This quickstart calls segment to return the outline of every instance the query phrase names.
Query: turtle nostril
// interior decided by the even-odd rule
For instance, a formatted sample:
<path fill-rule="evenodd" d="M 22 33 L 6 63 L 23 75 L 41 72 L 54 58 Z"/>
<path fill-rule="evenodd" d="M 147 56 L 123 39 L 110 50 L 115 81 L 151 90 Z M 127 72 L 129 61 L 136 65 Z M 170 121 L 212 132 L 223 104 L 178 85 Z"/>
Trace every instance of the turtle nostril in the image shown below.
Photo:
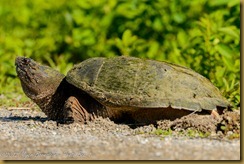
<path fill-rule="evenodd" d="M 24 64 L 28 65 L 29 64 L 31 60 L 28 58 L 24 58 L 23 62 L 24 60 Z"/>

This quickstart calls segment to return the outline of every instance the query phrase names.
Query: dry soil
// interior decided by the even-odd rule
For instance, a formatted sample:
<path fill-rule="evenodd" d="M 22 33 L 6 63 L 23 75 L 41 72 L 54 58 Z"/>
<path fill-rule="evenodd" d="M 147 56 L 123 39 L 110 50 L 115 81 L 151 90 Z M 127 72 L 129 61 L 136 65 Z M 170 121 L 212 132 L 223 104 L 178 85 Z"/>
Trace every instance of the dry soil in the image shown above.
<path fill-rule="evenodd" d="M 34 160 L 38 159 L 47 160 L 72 160 L 76 159 L 83 160 L 99 160 L 103 159 L 110 160 L 240 160 L 240 140 L 238 136 L 240 133 L 240 116 L 239 112 L 226 112 L 217 119 L 212 118 L 210 115 L 202 115 L 192 114 L 172 121 L 166 120 L 158 121 L 156 125 L 150 125 L 138 127 L 133 127 L 130 125 L 116 124 L 108 119 L 99 118 L 94 121 L 84 125 L 76 124 L 64 125 L 48 120 L 42 112 L 35 110 L 14 109 L 12 110 L 0 108 L 0 159 L 5 160 L 16 160 L 20 159 L 29 160 Z"/>

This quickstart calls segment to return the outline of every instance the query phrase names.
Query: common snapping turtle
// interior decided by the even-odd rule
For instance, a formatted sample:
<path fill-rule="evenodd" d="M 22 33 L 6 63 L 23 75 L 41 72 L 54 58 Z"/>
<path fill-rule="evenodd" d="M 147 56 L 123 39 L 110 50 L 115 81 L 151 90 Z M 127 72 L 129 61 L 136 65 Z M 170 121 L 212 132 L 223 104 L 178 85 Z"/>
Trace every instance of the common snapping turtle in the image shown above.
<path fill-rule="evenodd" d="M 230 105 L 228 101 L 222 96 L 220 92 L 209 80 L 197 73 L 187 68 L 164 62 L 150 60 L 146 60 L 133 57 L 125 57 L 104 58 L 100 57 L 88 59 L 76 65 L 70 70 L 66 76 L 53 69 L 50 67 L 41 65 L 30 58 L 21 57 L 17 57 L 16 62 L 16 70 L 21 82 L 23 90 L 28 97 L 33 100 L 50 119 L 65 123 L 80 122 L 86 122 L 93 119 L 98 116 L 107 117 L 116 122 L 135 123 L 139 123 L 144 124 L 153 123 L 161 119 L 168 119 L 172 120 L 188 114 L 197 112 L 201 114 L 211 113 L 215 116 Z"/>

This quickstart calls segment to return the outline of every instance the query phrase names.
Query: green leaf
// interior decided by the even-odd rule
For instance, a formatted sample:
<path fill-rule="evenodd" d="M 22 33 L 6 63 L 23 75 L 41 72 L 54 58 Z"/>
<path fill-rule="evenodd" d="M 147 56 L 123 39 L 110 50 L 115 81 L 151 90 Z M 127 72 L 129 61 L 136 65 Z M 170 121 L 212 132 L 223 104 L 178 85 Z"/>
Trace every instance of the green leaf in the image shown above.
<path fill-rule="evenodd" d="M 223 78 L 223 81 L 226 89 L 225 89 L 227 93 L 229 90 L 230 90 L 228 80 L 227 82 L 226 78 Z"/>
<path fill-rule="evenodd" d="M 232 7 L 236 5 L 239 5 L 240 4 L 240 0 L 229 0 L 228 5 L 228 7 Z"/>
<path fill-rule="evenodd" d="M 185 14 L 181 13 L 175 13 L 173 16 L 174 21 L 178 23 L 180 23 L 184 22 L 186 18 L 184 17 L 186 17 Z"/>
<path fill-rule="evenodd" d="M 157 31 L 161 31 L 163 28 L 163 26 L 160 18 L 156 18 L 153 22 L 153 28 Z"/>
<path fill-rule="evenodd" d="M 238 30 L 235 26 L 232 26 L 228 27 L 223 27 L 218 30 L 218 31 L 223 32 L 223 33 L 231 36 L 235 38 L 240 38 L 240 35 Z"/>
<path fill-rule="evenodd" d="M 215 76 L 219 78 L 219 77 L 223 77 L 226 69 L 225 67 L 217 66 L 216 69 Z"/>
<path fill-rule="evenodd" d="M 223 126 L 223 125 L 219 128 L 222 130 L 226 130 L 226 126 Z"/>
<path fill-rule="evenodd" d="M 126 32 L 125 30 L 122 36 L 122 40 L 125 46 L 128 46 L 130 43 L 130 39 L 132 36 L 132 35 L 131 31 L 127 29 Z"/>
<path fill-rule="evenodd" d="M 157 52 L 158 52 L 159 46 L 158 42 L 153 42 L 149 45 L 151 45 L 149 48 L 147 55 L 147 57 L 152 58 L 155 56 L 156 56 Z"/>
<path fill-rule="evenodd" d="M 210 2 L 209 0 L 209 5 L 212 6 L 219 6 L 228 4 L 230 0 L 211 0 Z"/>
<path fill-rule="evenodd" d="M 132 34 L 131 30 L 128 30 L 128 29 L 123 33 L 122 37 L 122 41 L 125 46 L 126 47 L 130 46 L 132 43 L 136 41 L 137 37 L 132 35 Z"/>
<path fill-rule="evenodd" d="M 223 56 L 229 59 L 233 58 L 232 57 L 232 55 L 234 55 L 233 51 L 229 48 L 231 47 L 229 47 L 224 44 L 217 44 L 219 45 L 215 46 L 216 50 Z"/>
<path fill-rule="evenodd" d="M 225 66 L 226 66 L 229 71 L 235 71 L 234 63 L 232 62 L 233 61 L 226 58 L 222 58 L 222 60 Z"/>
<path fill-rule="evenodd" d="M 234 80 L 236 79 L 232 79 L 230 87 L 230 90 L 234 89 L 236 81 Z"/>

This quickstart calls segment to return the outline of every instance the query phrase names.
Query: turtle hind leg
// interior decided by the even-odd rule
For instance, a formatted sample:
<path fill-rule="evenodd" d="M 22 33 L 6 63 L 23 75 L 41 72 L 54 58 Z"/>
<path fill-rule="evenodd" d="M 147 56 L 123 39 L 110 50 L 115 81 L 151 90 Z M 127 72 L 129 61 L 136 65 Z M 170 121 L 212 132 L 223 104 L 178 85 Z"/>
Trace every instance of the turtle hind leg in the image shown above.
<path fill-rule="evenodd" d="M 80 103 L 76 97 L 72 96 L 68 98 L 65 103 L 62 112 L 62 118 L 61 118 L 58 120 L 62 123 L 69 124 L 75 122 L 86 123 L 86 122 L 91 120 L 92 118 L 90 114 L 87 111 Z"/>

